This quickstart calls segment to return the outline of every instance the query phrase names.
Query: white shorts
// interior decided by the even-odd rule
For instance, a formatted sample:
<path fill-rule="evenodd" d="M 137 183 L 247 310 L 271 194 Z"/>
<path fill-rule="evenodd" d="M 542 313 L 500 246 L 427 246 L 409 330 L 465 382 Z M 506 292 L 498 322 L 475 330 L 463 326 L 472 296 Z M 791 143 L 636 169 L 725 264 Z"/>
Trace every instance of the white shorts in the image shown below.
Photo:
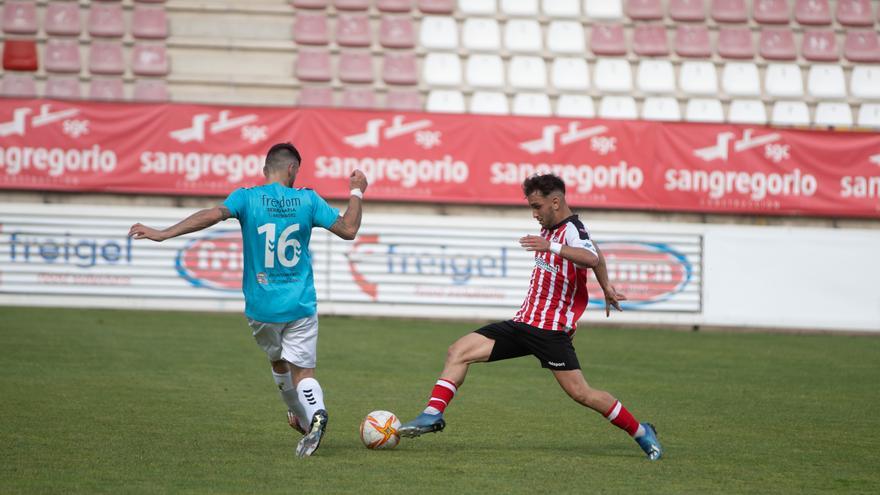
<path fill-rule="evenodd" d="M 316 360 L 318 325 L 317 314 L 297 320 L 284 323 L 268 323 L 258 321 L 248 318 L 248 323 L 253 331 L 253 335 L 257 343 L 267 355 L 270 361 L 284 360 L 301 368 L 315 368 Z"/>

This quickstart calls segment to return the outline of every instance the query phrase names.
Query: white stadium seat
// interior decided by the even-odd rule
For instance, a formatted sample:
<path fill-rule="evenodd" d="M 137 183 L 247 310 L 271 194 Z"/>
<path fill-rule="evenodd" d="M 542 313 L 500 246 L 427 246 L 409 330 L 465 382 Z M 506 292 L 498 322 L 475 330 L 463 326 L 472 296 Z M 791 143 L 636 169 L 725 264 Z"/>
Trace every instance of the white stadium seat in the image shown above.
<path fill-rule="evenodd" d="M 853 68 L 850 79 L 850 93 L 855 97 L 863 99 L 880 99 L 880 65 L 864 66 L 866 65 L 860 65 Z"/>
<path fill-rule="evenodd" d="M 577 18 L 581 15 L 580 0 L 542 0 L 542 10 L 545 15 L 551 17 L 562 17 Z"/>
<path fill-rule="evenodd" d="M 590 81 L 588 65 L 585 59 L 581 58 L 558 57 L 554 59 L 551 69 L 551 78 L 553 86 L 557 89 L 562 90 L 588 90 L 590 86 Z"/>
<path fill-rule="evenodd" d="M 453 53 L 429 53 L 425 56 L 423 70 L 423 79 L 425 83 L 429 85 L 448 86 L 457 86 L 461 84 L 462 80 L 462 71 L 461 62 L 457 54 Z"/>
<path fill-rule="evenodd" d="M 848 103 L 840 102 L 819 102 L 816 107 L 814 122 L 815 126 L 850 127 L 853 125 L 853 120 L 852 111 Z"/>
<path fill-rule="evenodd" d="M 805 101 L 777 101 L 773 107 L 771 117 L 771 123 L 775 125 L 785 125 L 808 126 L 810 123 L 809 110 Z"/>
<path fill-rule="evenodd" d="M 765 73 L 765 91 L 769 96 L 786 98 L 803 96 L 804 92 L 803 76 L 799 67 L 795 64 L 771 64 L 767 65 Z"/>
<path fill-rule="evenodd" d="M 538 15 L 538 0 L 500 0 L 500 9 L 502 13 L 511 16 L 526 16 L 533 17 Z"/>
<path fill-rule="evenodd" d="M 678 102 L 674 97 L 646 97 L 642 106 L 642 118 L 646 120 L 667 121 L 677 121 L 681 120 L 681 114 Z"/>
<path fill-rule="evenodd" d="M 500 28 L 497 21 L 491 18 L 485 18 L 473 17 L 465 20 L 462 27 L 462 43 L 463 47 L 469 50 L 481 50 L 498 51 L 500 48 Z"/>
<path fill-rule="evenodd" d="M 571 21 L 556 20 L 550 22 L 547 31 L 547 49 L 553 53 L 574 54 L 580 54 L 585 52 L 585 33 L 583 27 L 579 22 Z"/>
<path fill-rule="evenodd" d="M 548 95 L 544 93 L 519 93 L 514 96 L 512 113 L 516 115 L 533 116 L 551 116 L 551 105 Z"/>
<path fill-rule="evenodd" d="M 767 116 L 765 107 L 762 101 L 758 100 L 734 100 L 730 103 L 728 115 L 728 122 L 740 124 L 767 124 Z"/>
<path fill-rule="evenodd" d="M 505 85 L 504 65 L 500 55 L 478 54 L 470 56 L 466 63 L 466 81 L 468 85 L 475 87 L 501 88 Z"/>
<path fill-rule="evenodd" d="M 508 81 L 511 86 L 518 89 L 544 89 L 547 85 L 547 69 L 543 58 L 536 56 L 512 56 L 508 66 Z"/>
<path fill-rule="evenodd" d="M 860 107 L 858 115 L 858 125 L 862 127 L 880 129 L 880 104 L 874 103 L 863 103 Z"/>
<path fill-rule="evenodd" d="M 543 49 L 542 34 L 540 25 L 537 20 L 525 19 L 514 19 L 509 21 L 505 24 L 504 31 L 504 45 L 506 49 L 516 52 L 539 52 Z"/>
<path fill-rule="evenodd" d="M 679 76 L 679 86 L 682 91 L 688 94 L 697 95 L 716 95 L 718 91 L 717 74 L 713 63 L 705 61 L 686 61 L 681 64 Z"/>
<path fill-rule="evenodd" d="M 722 105 L 720 100 L 711 98 L 692 98 L 687 103 L 685 113 L 685 120 L 693 122 L 698 122 L 717 123 L 724 122 L 724 114 Z"/>
<path fill-rule="evenodd" d="M 822 64 L 815 64 L 810 67 L 808 74 L 808 79 L 807 86 L 809 94 L 818 98 L 846 98 L 847 93 L 843 69 L 840 65 Z"/>
<path fill-rule="evenodd" d="M 675 79 L 673 66 L 669 60 L 659 60 L 648 59 L 640 61 L 637 73 L 637 85 L 639 90 L 648 93 L 674 93 L 676 88 L 675 83 Z"/>
<path fill-rule="evenodd" d="M 595 116 L 595 111 L 593 101 L 589 96 L 582 95 L 562 94 L 557 100 L 557 108 L 556 115 L 562 117 L 591 118 Z"/>
<path fill-rule="evenodd" d="M 497 13 L 496 8 L 496 0 L 458 0 L 458 9 L 461 13 L 469 15 L 494 15 Z"/>
<path fill-rule="evenodd" d="M 757 66 L 753 63 L 737 62 L 728 62 L 724 67 L 722 74 L 722 88 L 728 95 L 735 96 L 760 96 L 761 92 L 760 82 L 760 78 Z"/>
<path fill-rule="evenodd" d="M 609 59 L 603 58 L 596 61 L 594 70 L 595 84 L 600 91 L 617 92 L 630 92 L 632 89 L 632 71 L 629 62 L 625 59 Z"/>
<path fill-rule="evenodd" d="M 428 96 L 426 104 L 426 110 L 430 112 L 461 113 L 465 113 L 465 104 L 463 95 L 460 91 L 450 90 L 431 90 Z"/>
<path fill-rule="evenodd" d="M 584 0 L 584 11 L 589 18 L 596 19 L 600 19 L 604 20 L 613 19 L 619 19 L 623 17 L 623 9 L 622 0 Z"/>
<path fill-rule="evenodd" d="M 509 106 L 507 98 L 504 93 L 496 92 L 473 92 L 470 102 L 470 113 L 482 114 L 503 115 L 509 114 Z"/>
<path fill-rule="evenodd" d="M 627 96 L 603 96 L 600 102 L 599 111 L 599 116 L 603 118 L 616 119 L 636 119 L 638 116 L 634 98 Z"/>
<path fill-rule="evenodd" d="M 423 47 L 434 50 L 453 50 L 458 48 L 458 29 L 454 18 L 446 16 L 426 16 L 422 18 L 419 34 L 419 44 Z"/>

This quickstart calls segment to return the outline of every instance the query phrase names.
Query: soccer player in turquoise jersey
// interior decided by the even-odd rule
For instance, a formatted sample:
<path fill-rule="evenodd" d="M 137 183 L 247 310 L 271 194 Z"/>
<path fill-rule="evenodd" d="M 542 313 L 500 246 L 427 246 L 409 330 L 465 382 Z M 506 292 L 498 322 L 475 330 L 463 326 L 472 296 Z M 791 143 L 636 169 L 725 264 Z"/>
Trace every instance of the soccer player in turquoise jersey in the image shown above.
<path fill-rule="evenodd" d="M 300 167 L 301 158 L 297 149 L 289 143 L 280 143 L 272 147 L 267 154 L 264 170 L 266 184 L 257 187 L 236 189 L 220 206 L 201 210 L 163 231 L 138 224 L 131 226 L 129 235 L 136 239 L 149 239 L 160 242 L 166 239 L 201 230 L 232 217 L 239 220 L 242 234 L 244 262 L 242 285 L 245 298 L 245 313 L 257 344 L 265 351 L 271 363 L 273 376 L 288 410 L 288 424 L 304 434 L 295 451 L 299 457 L 309 456 L 318 448 L 328 421 L 321 386 L 315 378 L 316 352 L 318 326 L 316 297 L 309 248 L 312 227 L 322 227 L 347 240 L 354 239 L 361 225 L 363 191 L 367 189 L 367 181 L 362 171 L 356 170 L 350 176 L 351 193 L 346 211 L 342 216 L 312 189 L 292 187 Z"/>

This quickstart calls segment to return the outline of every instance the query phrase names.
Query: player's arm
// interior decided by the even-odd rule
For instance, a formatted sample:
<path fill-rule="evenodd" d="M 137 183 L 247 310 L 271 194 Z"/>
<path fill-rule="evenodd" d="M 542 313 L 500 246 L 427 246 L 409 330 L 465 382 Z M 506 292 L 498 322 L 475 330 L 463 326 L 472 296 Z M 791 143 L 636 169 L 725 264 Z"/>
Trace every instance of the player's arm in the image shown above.
<path fill-rule="evenodd" d="M 363 195 L 367 188 L 368 184 L 366 177 L 360 170 L 354 170 L 350 177 L 350 186 L 352 194 L 350 195 L 348 206 L 343 215 L 339 217 L 329 229 L 332 233 L 345 240 L 353 240 L 356 236 L 359 230 L 361 224 Z"/>
<path fill-rule="evenodd" d="M 528 251 L 543 252 L 551 251 L 565 259 L 578 265 L 590 268 L 594 268 L 598 265 L 599 261 L 597 254 L 585 248 L 560 244 L 551 242 L 543 237 L 534 235 L 527 235 L 520 239 L 520 245 Z"/>
<path fill-rule="evenodd" d="M 200 210 L 174 225 L 162 230 L 152 228 L 139 223 L 134 224 L 130 229 L 129 236 L 135 239 L 148 239 L 159 242 L 185 234 L 202 230 L 231 217 L 231 212 L 224 206 L 218 206 L 216 207 Z"/>
<path fill-rule="evenodd" d="M 618 292 L 610 282 L 608 275 L 606 261 L 604 255 L 597 245 L 594 245 L 598 255 L 598 263 L 593 269 L 599 284 L 604 294 L 605 300 L 606 317 L 610 316 L 610 310 L 612 306 L 619 311 L 622 311 L 619 301 L 626 300 L 626 296 Z"/>

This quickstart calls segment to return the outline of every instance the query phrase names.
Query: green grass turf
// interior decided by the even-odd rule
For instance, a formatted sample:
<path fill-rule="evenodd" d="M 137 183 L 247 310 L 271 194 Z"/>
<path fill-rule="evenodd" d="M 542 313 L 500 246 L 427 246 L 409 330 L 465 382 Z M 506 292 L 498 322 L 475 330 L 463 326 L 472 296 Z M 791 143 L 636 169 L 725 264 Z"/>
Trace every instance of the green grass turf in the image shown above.
<path fill-rule="evenodd" d="M 404 442 L 394 451 L 368 451 L 357 435 L 360 418 L 373 409 L 389 409 L 406 421 L 420 410 L 442 365 L 446 347 L 475 324 L 386 319 L 322 318 L 318 373 L 331 416 L 327 438 L 313 458 L 297 459 L 292 455 L 295 442 L 265 360 L 240 315 L 161 312 L 0 308 L 0 493 L 441 493 L 458 495 L 468 493 L 880 493 L 876 410 L 880 407 L 880 338 L 846 336 L 712 333 L 582 328 L 575 342 L 589 382 L 618 396 L 639 419 L 656 423 L 667 455 L 658 464 L 646 461 L 633 441 L 598 415 L 569 400 L 533 357 L 472 367 L 466 383 L 447 412 L 447 431 Z"/>

